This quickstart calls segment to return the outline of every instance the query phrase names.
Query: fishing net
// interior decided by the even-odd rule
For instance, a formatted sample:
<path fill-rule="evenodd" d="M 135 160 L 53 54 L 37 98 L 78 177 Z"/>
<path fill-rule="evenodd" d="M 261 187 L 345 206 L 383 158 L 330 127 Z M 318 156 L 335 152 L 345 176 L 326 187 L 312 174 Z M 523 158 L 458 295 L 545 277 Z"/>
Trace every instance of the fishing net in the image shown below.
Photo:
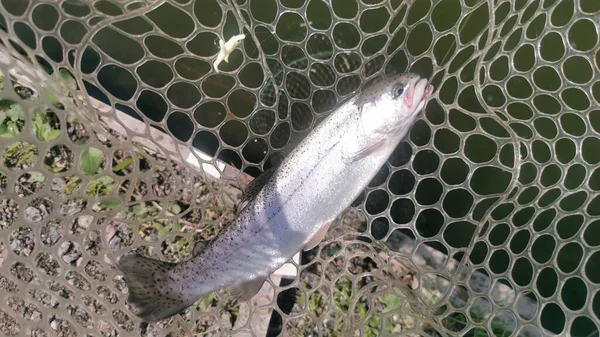
<path fill-rule="evenodd" d="M 97 1 L 1 0 L 0 63 L 0 334 L 11 336 L 317 336 L 599 336 L 600 313 L 600 107 L 598 35 L 600 3 L 594 0 L 533 1 L 421 0 L 247 0 Z M 274 274 L 251 302 L 237 303 L 224 290 L 208 295 L 180 314 L 154 324 L 143 323 L 127 306 L 127 286 L 114 261 L 131 250 L 165 260 L 182 262 L 232 221 L 243 187 L 260 172 L 279 163 L 319 121 L 356 90 L 383 75 L 408 71 L 429 78 L 437 89 L 410 132 L 352 208 L 339 217 L 320 246 L 305 252 Z M 213 65 L 220 43 L 240 33 L 247 37 L 216 70 Z"/>

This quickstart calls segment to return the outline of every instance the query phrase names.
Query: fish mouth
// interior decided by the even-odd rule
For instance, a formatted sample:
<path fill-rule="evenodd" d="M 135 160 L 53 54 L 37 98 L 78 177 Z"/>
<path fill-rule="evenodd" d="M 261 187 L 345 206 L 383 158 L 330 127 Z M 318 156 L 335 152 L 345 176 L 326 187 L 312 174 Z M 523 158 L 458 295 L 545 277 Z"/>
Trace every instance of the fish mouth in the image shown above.
<path fill-rule="evenodd" d="M 429 84 L 427 79 L 418 77 L 415 77 L 408 83 L 404 98 L 404 102 L 408 108 L 412 108 L 413 106 L 417 106 L 424 101 L 430 97 L 433 90 L 433 86 Z"/>

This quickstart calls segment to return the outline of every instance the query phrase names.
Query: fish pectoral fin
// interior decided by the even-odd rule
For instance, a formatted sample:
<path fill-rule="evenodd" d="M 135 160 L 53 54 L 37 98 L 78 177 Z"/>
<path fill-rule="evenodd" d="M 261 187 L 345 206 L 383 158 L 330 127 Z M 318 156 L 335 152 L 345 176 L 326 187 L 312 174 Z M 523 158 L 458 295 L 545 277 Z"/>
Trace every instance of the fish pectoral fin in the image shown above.
<path fill-rule="evenodd" d="M 266 280 L 266 278 L 260 277 L 252 280 L 241 283 L 230 288 L 228 291 L 231 297 L 236 300 L 241 301 L 248 301 L 252 299 L 260 290 L 262 286 Z"/>
<path fill-rule="evenodd" d="M 303 250 L 308 251 L 312 249 L 318 245 L 324 238 L 328 231 L 333 221 L 328 221 L 309 238 L 306 242 L 304 246 Z"/>
<path fill-rule="evenodd" d="M 345 159 L 352 163 L 362 159 L 370 155 L 380 148 L 385 145 L 386 141 L 386 138 L 381 138 L 369 146 L 363 148 L 358 151 L 348 155 Z"/>

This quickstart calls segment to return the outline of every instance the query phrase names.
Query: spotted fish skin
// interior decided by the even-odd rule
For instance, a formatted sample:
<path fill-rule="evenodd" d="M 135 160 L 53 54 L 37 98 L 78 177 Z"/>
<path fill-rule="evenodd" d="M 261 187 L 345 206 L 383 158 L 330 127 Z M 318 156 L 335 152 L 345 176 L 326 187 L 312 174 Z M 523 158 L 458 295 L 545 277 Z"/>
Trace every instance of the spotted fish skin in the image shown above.
<path fill-rule="evenodd" d="M 245 287 L 256 280 L 259 287 L 263 280 L 303 249 L 309 240 L 345 210 L 362 192 L 410 129 L 433 89 L 427 81 L 414 74 L 400 74 L 386 79 L 364 90 L 348 100 L 323 120 L 289 155 L 278 167 L 269 171 L 267 179 L 262 179 L 261 186 L 254 186 L 251 198 L 243 202 L 235 220 L 204 250 L 185 262 L 175 264 L 147 258 L 135 254 L 123 256 L 119 262 L 129 289 L 128 301 L 144 321 L 153 322 L 169 317 L 185 309 L 210 292 L 225 288 Z"/>

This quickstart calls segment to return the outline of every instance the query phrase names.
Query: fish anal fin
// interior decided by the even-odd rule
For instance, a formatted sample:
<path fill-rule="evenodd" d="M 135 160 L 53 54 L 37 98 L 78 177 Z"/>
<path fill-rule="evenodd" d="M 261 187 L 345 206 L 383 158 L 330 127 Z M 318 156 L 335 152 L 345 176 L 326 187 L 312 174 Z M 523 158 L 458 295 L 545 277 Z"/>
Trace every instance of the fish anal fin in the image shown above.
<path fill-rule="evenodd" d="M 310 250 L 317 246 L 324 238 L 328 231 L 333 221 L 328 221 L 320 228 L 309 238 L 305 244 L 303 249 L 306 251 Z"/>
<path fill-rule="evenodd" d="M 253 279 L 236 285 L 228 289 L 230 296 L 234 299 L 240 301 L 249 301 L 259 292 L 267 278 L 259 277 L 260 278 Z"/>

